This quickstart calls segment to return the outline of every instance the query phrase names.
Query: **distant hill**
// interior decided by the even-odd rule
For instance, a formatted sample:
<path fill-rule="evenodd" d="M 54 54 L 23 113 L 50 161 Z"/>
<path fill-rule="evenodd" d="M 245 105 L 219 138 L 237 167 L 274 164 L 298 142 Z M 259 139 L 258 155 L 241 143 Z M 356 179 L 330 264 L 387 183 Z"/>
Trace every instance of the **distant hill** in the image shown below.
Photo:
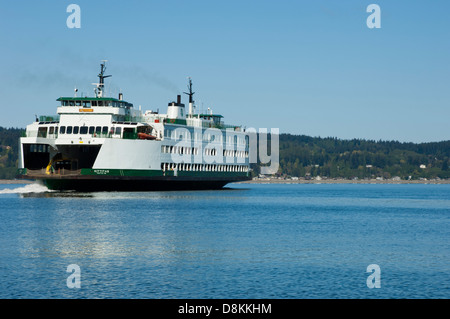
<path fill-rule="evenodd" d="M 278 174 L 299 177 L 313 177 L 317 176 L 333 178 L 374 178 L 378 177 L 391 178 L 398 176 L 402 179 L 438 178 L 445 179 L 450 178 L 449 162 L 450 158 L 450 141 L 423 143 L 403 143 L 396 141 L 378 141 L 358 139 L 346 140 L 331 138 L 312 137 L 301 135 L 281 134 L 279 139 L 280 143 L 280 168 Z"/>
<path fill-rule="evenodd" d="M 304 177 L 314 177 L 318 176 L 332 178 L 374 178 L 378 177 L 391 178 L 398 176 L 402 179 L 438 178 L 445 179 L 450 178 L 450 141 L 423 143 L 403 143 L 396 141 L 378 141 L 358 139 L 344 140 L 333 138 L 324 138 L 301 135 L 281 134 L 279 138 L 280 144 L 280 167 L 277 175 L 281 176 Z M 0 179 L 13 179 L 16 173 L 18 154 L 18 145 L 19 139 L 24 129 L 16 128 L 0 128 Z M 254 176 L 260 172 L 258 164 L 252 164 Z"/>

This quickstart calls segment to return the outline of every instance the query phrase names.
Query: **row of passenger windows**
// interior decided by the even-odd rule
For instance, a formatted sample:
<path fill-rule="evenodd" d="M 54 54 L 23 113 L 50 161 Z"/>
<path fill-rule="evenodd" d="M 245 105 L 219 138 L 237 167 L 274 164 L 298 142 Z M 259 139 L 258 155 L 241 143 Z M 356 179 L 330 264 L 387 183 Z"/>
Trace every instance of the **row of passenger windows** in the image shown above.
<path fill-rule="evenodd" d="M 173 146 L 166 145 L 162 145 L 161 150 L 162 153 L 177 154 L 198 155 L 198 148 L 196 147 Z M 248 151 L 232 150 L 223 150 L 223 156 L 228 157 L 248 157 Z M 217 148 L 204 148 L 204 154 L 210 156 L 217 156 Z"/>
<path fill-rule="evenodd" d="M 123 107 L 130 106 L 131 104 L 127 102 L 109 101 L 81 101 L 79 100 L 69 101 L 63 100 L 65 101 L 61 101 L 61 106 L 80 106 L 88 108 L 91 107 L 98 107 L 96 106 L 105 107 L 112 107 L 110 106 L 117 107 Z"/>
<path fill-rule="evenodd" d="M 188 147 L 174 146 L 162 145 L 161 147 L 161 151 L 162 153 L 179 154 L 187 154 L 198 155 L 198 148 L 196 147 Z"/>
<path fill-rule="evenodd" d="M 221 142 L 225 141 L 228 143 L 241 144 L 243 145 L 248 144 L 248 136 L 245 136 L 245 139 L 236 135 L 232 134 L 228 136 L 223 136 L 219 131 L 216 133 L 209 132 L 205 130 L 201 133 L 197 132 L 192 132 L 186 129 L 179 129 L 181 128 L 174 129 L 170 129 L 166 128 L 164 134 L 165 137 L 180 141 L 181 140 L 195 140 L 199 141 L 202 140 L 206 142 Z"/>
<path fill-rule="evenodd" d="M 176 170 L 181 171 L 202 171 L 225 172 L 248 172 L 248 166 L 242 165 L 231 165 L 209 164 L 198 164 L 176 163 L 162 163 L 160 168 L 164 171 L 172 171 Z"/>
<path fill-rule="evenodd" d="M 95 134 L 109 134 L 107 133 L 114 134 L 121 134 L 122 129 L 120 128 L 122 127 L 112 127 L 110 131 L 108 131 L 108 126 L 102 126 L 104 127 L 99 126 L 93 127 L 95 126 L 60 126 L 59 131 L 60 134 Z"/>

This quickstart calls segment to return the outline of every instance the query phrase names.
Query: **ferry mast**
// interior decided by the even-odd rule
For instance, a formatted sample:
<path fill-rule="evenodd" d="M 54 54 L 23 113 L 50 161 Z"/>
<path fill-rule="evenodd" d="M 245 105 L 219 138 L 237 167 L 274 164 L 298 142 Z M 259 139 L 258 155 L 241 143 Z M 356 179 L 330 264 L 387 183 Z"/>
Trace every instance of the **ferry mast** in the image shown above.
<path fill-rule="evenodd" d="M 183 92 L 183 93 L 188 95 L 189 97 L 189 117 L 192 117 L 193 115 L 193 103 L 194 105 L 193 95 L 196 93 L 192 91 L 192 81 L 190 77 L 189 76 L 188 92 Z"/>
<path fill-rule="evenodd" d="M 99 83 L 92 83 L 97 87 L 94 89 L 96 97 L 100 98 L 103 96 L 104 80 L 106 78 L 111 77 L 111 75 L 104 75 L 106 68 L 105 63 L 106 65 L 107 60 L 102 60 L 101 66 L 101 70 L 98 76 L 99 78 Z"/>

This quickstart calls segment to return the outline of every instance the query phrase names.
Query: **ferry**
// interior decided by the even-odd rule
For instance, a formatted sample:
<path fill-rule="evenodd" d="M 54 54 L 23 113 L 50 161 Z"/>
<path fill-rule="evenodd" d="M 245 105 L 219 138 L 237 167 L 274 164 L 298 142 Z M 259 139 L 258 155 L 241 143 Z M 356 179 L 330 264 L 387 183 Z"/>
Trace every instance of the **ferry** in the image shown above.
<path fill-rule="evenodd" d="M 167 114 L 161 114 L 157 111 L 136 109 L 133 104 L 124 100 L 122 92 L 115 98 L 105 95 L 105 79 L 112 75 L 105 75 L 107 61 L 102 61 L 100 66 L 99 81 L 95 85 L 93 97 L 77 96 L 77 89 L 73 97 L 58 97 L 57 116 L 38 116 L 32 124 L 28 125 L 19 145 L 18 178 L 42 181 L 50 190 L 97 191 L 142 191 L 220 189 L 229 183 L 250 180 L 249 154 L 250 150 L 249 136 L 241 125 L 225 125 L 222 115 L 213 113 L 211 109 L 206 112 L 195 112 L 196 108 L 193 96 L 192 81 L 189 77 L 187 95 L 189 99 L 187 111 L 179 94 L 175 100 L 168 103 Z"/>

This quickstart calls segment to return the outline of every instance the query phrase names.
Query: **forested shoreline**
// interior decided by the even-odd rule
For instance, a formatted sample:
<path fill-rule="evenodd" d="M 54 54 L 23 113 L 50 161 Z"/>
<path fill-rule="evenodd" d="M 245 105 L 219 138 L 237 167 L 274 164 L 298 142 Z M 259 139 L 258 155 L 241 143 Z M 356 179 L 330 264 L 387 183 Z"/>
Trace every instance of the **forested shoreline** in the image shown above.
<path fill-rule="evenodd" d="M 22 134 L 25 130 L 18 128 L 6 128 L 0 127 L 0 179 L 14 179 L 17 170 L 19 139 Z"/>
<path fill-rule="evenodd" d="M 350 179 L 379 178 L 387 179 L 398 178 L 403 180 L 432 179 L 450 179 L 450 141 L 422 143 L 404 143 L 396 141 L 379 141 L 359 139 L 344 140 L 332 137 L 322 138 L 302 135 L 280 134 L 279 139 L 279 169 L 276 175 L 286 177 L 312 178 L 317 177 Z M 259 165 L 253 165 L 255 173 L 259 174 Z"/>

